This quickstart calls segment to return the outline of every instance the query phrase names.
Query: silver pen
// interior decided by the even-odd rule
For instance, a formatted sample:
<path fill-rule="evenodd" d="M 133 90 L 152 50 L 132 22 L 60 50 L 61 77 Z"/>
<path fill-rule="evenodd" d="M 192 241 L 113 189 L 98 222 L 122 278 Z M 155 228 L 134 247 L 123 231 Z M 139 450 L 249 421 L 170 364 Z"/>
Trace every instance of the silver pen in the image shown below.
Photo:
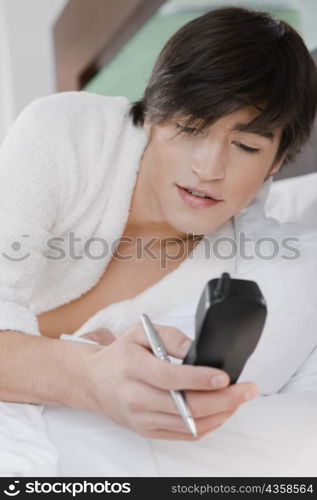
<path fill-rule="evenodd" d="M 165 361 L 172 362 L 167 354 L 165 347 L 158 333 L 155 329 L 152 323 L 149 318 L 146 314 L 141 314 L 141 321 L 148 340 L 150 344 L 153 354 L 158 358 Z M 183 391 L 174 391 L 170 391 L 174 401 L 182 417 L 188 428 L 195 438 L 197 436 L 197 431 L 194 419 L 188 406 Z"/>

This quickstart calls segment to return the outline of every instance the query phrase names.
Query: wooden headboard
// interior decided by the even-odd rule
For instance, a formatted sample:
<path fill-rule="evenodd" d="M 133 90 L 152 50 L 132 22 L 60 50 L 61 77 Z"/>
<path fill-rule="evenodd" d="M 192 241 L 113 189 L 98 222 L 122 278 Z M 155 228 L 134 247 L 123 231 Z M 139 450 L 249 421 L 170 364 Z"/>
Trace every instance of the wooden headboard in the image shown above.
<path fill-rule="evenodd" d="M 54 25 L 53 31 L 58 91 L 80 90 L 120 49 L 149 18 L 164 4 L 167 0 L 70 0 L 67 4 Z"/>

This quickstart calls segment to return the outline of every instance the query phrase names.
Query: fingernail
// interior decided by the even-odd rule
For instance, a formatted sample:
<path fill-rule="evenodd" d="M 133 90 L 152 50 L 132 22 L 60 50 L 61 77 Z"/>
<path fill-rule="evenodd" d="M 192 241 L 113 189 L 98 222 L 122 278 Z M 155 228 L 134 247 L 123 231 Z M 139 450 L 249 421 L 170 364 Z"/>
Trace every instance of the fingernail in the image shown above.
<path fill-rule="evenodd" d="M 217 374 L 219 375 L 212 376 L 211 381 L 212 385 L 215 387 L 220 387 L 226 385 L 227 381 L 227 377 L 225 375 Z"/>
<path fill-rule="evenodd" d="M 254 398 L 259 395 L 259 389 L 256 387 L 254 387 L 247 390 L 244 395 L 244 398 L 246 401 Z"/>

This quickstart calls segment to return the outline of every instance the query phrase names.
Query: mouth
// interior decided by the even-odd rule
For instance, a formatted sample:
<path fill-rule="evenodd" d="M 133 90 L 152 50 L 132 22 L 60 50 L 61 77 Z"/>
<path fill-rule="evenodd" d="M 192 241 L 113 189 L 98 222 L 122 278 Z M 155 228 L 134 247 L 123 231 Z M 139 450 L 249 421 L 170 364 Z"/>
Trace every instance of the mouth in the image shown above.
<path fill-rule="evenodd" d="M 194 190 L 194 188 L 188 187 L 183 187 L 176 184 L 177 189 L 179 194 L 183 202 L 188 206 L 192 208 L 199 208 L 197 209 L 209 208 L 218 204 L 222 201 L 224 201 L 219 198 L 213 197 L 208 191 L 204 190 Z"/>

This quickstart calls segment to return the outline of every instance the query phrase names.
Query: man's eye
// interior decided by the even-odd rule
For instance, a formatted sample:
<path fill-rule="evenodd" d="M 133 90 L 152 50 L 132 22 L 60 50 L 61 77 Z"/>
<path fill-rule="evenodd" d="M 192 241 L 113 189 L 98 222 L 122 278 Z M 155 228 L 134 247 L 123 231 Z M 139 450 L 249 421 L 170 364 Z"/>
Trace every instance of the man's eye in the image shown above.
<path fill-rule="evenodd" d="M 248 153 L 258 153 L 260 150 L 257 148 L 252 148 L 241 143 L 235 143 L 239 148 L 247 152 Z"/>

